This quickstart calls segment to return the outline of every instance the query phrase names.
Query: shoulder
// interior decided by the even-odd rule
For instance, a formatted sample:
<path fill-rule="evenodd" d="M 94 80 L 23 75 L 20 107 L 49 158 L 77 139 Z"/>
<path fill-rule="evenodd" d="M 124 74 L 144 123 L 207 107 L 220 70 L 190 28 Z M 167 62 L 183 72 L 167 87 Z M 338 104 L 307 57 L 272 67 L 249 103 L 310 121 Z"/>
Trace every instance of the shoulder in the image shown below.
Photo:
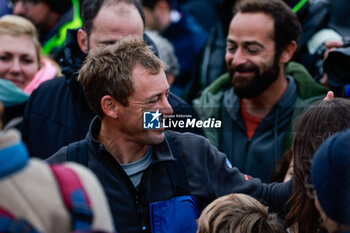
<path fill-rule="evenodd" d="M 193 157 L 193 158 L 197 156 L 194 155 L 200 155 L 209 154 L 212 152 L 217 153 L 217 151 L 216 147 L 212 145 L 208 139 L 202 136 L 195 134 L 186 132 L 184 133 L 169 130 L 167 133 L 171 138 L 176 147 L 179 151 L 182 154 L 186 156 Z"/>
<path fill-rule="evenodd" d="M 224 93 L 225 90 L 231 86 L 231 82 L 230 81 L 231 79 L 229 73 L 226 73 L 221 76 L 209 86 L 202 92 L 201 96 L 196 99 L 193 100 L 193 106 L 200 117 L 204 119 L 205 118 L 209 116 L 213 116 L 216 118 L 220 117 L 219 116 L 219 111 Z"/>
<path fill-rule="evenodd" d="M 205 98 L 208 96 L 215 97 L 213 96 L 217 96 L 221 98 L 225 89 L 229 88 L 231 85 L 230 79 L 231 80 L 229 73 L 225 73 L 217 78 L 213 83 L 204 89 L 200 97 L 193 102 L 195 102 L 200 99 Z"/>
<path fill-rule="evenodd" d="M 71 114 L 72 110 L 75 110 L 70 107 L 73 97 L 71 91 L 71 87 L 64 76 L 49 80 L 41 84 L 38 88 L 34 90 L 30 97 L 27 105 L 26 114 L 38 114 L 42 116 L 50 118 L 57 117 L 63 114 L 63 109 L 65 114 Z M 66 108 L 69 107 L 69 109 Z"/>
<path fill-rule="evenodd" d="M 10 210 L 13 215 L 24 218 L 41 232 L 68 232 L 70 227 L 69 222 L 69 216 L 65 206 L 61 200 L 61 196 L 59 192 L 57 184 L 49 166 L 43 162 L 37 159 L 31 159 L 28 165 L 17 173 L 7 179 L 2 186 L 1 199 L 7 201 L 0 203 L 4 208 Z M 12 188 L 16 186 L 20 187 L 17 190 Z M 46 208 L 39 208 L 43 206 Z"/>
<path fill-rule="evenodd" d="M 91 205 L 94 215 L 93 225 L 92 228 L 97 229 L 103 230 L 109 232 L 113 232 L 114 226 L 113 221 L 105 194 L 102 187 L 97 178 L 89 169 L 79 164 L 75 163 L 68 162 L 63 164 L 70 168 L 76 173 L 80 180 L 84 188 L 88 195 L 89 200 L 91 201 Z"/>
<path fill-rule="evenodd" d="M 178 96 L 174 94 L 171 91 L 169 94 L 168 100 L 173 109 L 176 108 L 186 107 L 190 107 L 185 101 Z"/>
<path fill-rule="evenodd" d="M 184 100 L 178 96 L 170 92 L 168 99 L 169 103 L 173 109 L 175 115 L 176 113 L 183 114 L 189 114 L 193 116 L 191 117 L 197 117 L 197 113 L 195 112 L 193 107 L 191 106 Z"/>
<path fill-rule="evenodd" d="M 56 87 L 64 86 L 66 82 L 66 80 L 64 76 L 60 77 L 56 77 L 47 81 L 44 82 L 37 88 L 41 91 L 49 90 L 53 88 L 58 88 Z"/>
<path fill-rule="evenodd" d="M 67 161 L 67 146 L 64 146 L 55 153 L 45 160 L 45 162 L 46 162 L 50 164 L 57 164 L 62 163 Z"/>
<path fill-rule="evenodd" d="M 306 69 L 305 67 L 298 63 L 294 62 L 289 62 L 286 68 L 286 74 L 292 76 L 297 86 L 298 90 L 298 95 L 301 99 L 306 100 L 304 99 L 312 98 L 316 96 L 321 96 L 319 95 L 325 96 L 327 93 L 328 89 L 322 86 L 315 81 Z"/>
<path fill-rule="evenodd" d="M 57 77 L 40 84 L 38 88 L 34 90 L 30 97 L 29 102 L 30 102 L 34 103 L 38 101 L 41 102 L 48 101 L 52 101 L 52 99 L 57 98 L 58 94 L 59 93 L 63 91 L 65 92 L 67 89 L 66 84 L 67 86 L 67 84 L 64 77 Z"/>
<path fill-rule="evenodd" d="M 206 142 L 210 143 L 205 137 L 195 134 L 187 132 L 183 132 L 185 133 L 169 130 L 167 130 L 166 133 L 173 139 L 176 144 L 190 144 L 190 142 L 203 142 L 208 141 Z"/>

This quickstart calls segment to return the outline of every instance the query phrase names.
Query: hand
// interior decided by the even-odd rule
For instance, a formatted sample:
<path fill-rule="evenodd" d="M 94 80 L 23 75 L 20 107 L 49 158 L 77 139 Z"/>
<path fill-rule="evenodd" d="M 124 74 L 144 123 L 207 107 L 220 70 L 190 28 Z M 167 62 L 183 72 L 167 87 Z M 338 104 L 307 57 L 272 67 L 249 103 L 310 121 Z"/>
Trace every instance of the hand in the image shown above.
<path fill-rule="evenodd" d="M 328 101 L 334 99 L 334 93 L 332 91 L 328 91 L 328 92 L 326 96 L 323 100 L 324 101 Z"/>
<path fill-rule="evenodd" d="M 324 59 L 326 59 L 328 55 L 329 52 L 335 50 L 335 49 L 343 46 L 344 44 L 344 42 L 342 41 L 329 41 L 325 42 L 325 45 L 327 48 L 326 52 L 324 54 Z"/>
<path fill-rule="evenodd" d="M 329 41 L 325 42 L 325 45 L 327 49 L 324 54 L 324 56 L 323 60 L 325 61 L 328 56 L 329 52 L 330 52 L 338 48 L 343 46 L 345 42 L 337 40 L 339 41 Z M 328 75 L 325 73 L 324 73 L 320 81 L 320 84 L 328 88 L 329 88 L 328 79 Z M 333 91 L 332 93 L 332 97 L 329 99 L 333 99 L 334 97 Z M 324 100 L 329 100 L 326 96 Z M 327 95 L 328 97 L 328 94 Z"/>

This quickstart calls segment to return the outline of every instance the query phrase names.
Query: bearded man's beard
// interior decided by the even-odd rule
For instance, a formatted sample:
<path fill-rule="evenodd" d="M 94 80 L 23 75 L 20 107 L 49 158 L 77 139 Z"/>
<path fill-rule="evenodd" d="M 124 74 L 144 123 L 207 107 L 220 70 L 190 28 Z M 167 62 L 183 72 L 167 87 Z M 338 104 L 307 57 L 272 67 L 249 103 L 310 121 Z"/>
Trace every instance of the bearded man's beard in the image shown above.
<path fill-rule="evenodd" d="M 229 70 L 234 88 L 235 93 L 238 97 L 242 98 L 246 98 L 248 99 L 256 97 L 262 94 L 279 76 L 280 68 L 278 62 L 280 60 L 275 58 L 273 64 L 267 67 L 263 70 L 262 74 L 259 74 L 259 70 L 257 66 L 250 62 L 245 63 L 245 64 L 230 68 Z M 251 72 L 255 73 L 254 77 L 249 79 L 243 77 L 239 78 L 234 77 L 234 73 L 237 72 Z"/>

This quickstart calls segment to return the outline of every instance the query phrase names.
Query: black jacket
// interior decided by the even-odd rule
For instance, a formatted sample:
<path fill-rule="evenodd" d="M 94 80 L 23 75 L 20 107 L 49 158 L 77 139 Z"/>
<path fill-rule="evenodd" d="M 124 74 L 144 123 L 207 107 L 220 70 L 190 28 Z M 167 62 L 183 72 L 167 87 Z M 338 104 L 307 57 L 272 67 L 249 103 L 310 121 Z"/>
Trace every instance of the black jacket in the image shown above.
<path fill-rule="evenodd" d="M 279 184 L 263 184 L 259 179 L 255 179 L 241 173 L 237 169 L 230 166 L 225 155 L 220 152 L 203 137 L 189 133 L 180 133 L 172 131 L 166 131 L 172 139 L 170 143 L 168 138 L 158 145 L 153 146 L 152 161 L 151 165 L 145 170 L 138 188 L 134 187 L 131 181 L 120 165 L 105 149 L 103 145 L 95 139 L 100 130 L 101 123 L 99 119 L 95 118 L 84 141 L 87 146 L 87 166 L 95 173 L 102 185 L 107 196 L 115 224 L 118 232 L 142 232 L 142 226 L 149 230 L 153 229 L 160 225 L 162 229 L 169 229 L 162 232 L 189 232 L 187 227 L 194 219 L 187 218 L 184 209 L 190 205 L 200 210 L 207 204 L 216 198 L 231 193 L 243 193 L 248 194 L 260 200 L 271 207 L 275 211 L 283 209 L 284 204 L 289 198 L 292 187 L 291 182 Z M 160 208 L 156 211 L 152 208 L 155 203 L 162 202 L 161 206 L 177 197 L 186 195 L 194 196 L 197 203 L 193 205 L 188 202 L 166 208 Z M 63 147 L 46 161 L 50 163 L 61 163 L 67 160 L 67 147 Z M 187 193 L 179 191 L 176 180 L 186 180 L 188 185 Z M 184 172 L 173 172 L 168 167 L 180 162 Z M 164 220 L 169 214 L 173 217 L 168 223 Z M 157 213 L 161 212 L 161 216 L 154 217 Z"/>
<path fill-rule="evenodd" d="M 88 130 L 91 121 L 95 115 L 90 109 L 85 99 L 81 84 L 77 80 L 78 72 L 86 56 L 81 50 L 76 40 L 76 30 L 70 30 L 68 33 L 66 43 L 64 50 L 64 58 L 61 63 L 63 76 L 46 82 L 39 86 L 32 94 L 25 109 L 22 132 L 23 139 L 27 146 L 29 152 L 32 157 L 38 157 L 44 159 L 56 152 L 60 148 L 72 142 L 80 140 L 84 138 Z M 192 112 L 192 116 L 197 116 L 192 108 L 181 99 L 170 95 L 169 100 L 170 104 L 175 107 L 174 114 L 185 112 L 184 114 L 188 114 L 188 112 Z M 193 132 L 202 134 L 201 129 L 189 129 Z M 145 38 L 148 44 L 148 39 Z"/>

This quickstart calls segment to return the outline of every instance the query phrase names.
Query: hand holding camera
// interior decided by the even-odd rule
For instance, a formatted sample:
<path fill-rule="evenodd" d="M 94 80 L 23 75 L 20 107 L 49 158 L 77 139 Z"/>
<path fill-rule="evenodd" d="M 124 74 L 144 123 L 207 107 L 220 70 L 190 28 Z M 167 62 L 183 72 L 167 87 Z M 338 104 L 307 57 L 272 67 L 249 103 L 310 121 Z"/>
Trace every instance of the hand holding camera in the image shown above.
<path fill-rule="evenodd" d="M 324 54 L 325 54 L 325 60 L 323 65 L 324 71 L 328 77 L 328 81 L 329 85 L 336 87 L 344 86 L 350 82 L 350 38 L 343 38 L 343 41 L 333 41 L 325 43 L 325 46 L 327 49 Z"/>

